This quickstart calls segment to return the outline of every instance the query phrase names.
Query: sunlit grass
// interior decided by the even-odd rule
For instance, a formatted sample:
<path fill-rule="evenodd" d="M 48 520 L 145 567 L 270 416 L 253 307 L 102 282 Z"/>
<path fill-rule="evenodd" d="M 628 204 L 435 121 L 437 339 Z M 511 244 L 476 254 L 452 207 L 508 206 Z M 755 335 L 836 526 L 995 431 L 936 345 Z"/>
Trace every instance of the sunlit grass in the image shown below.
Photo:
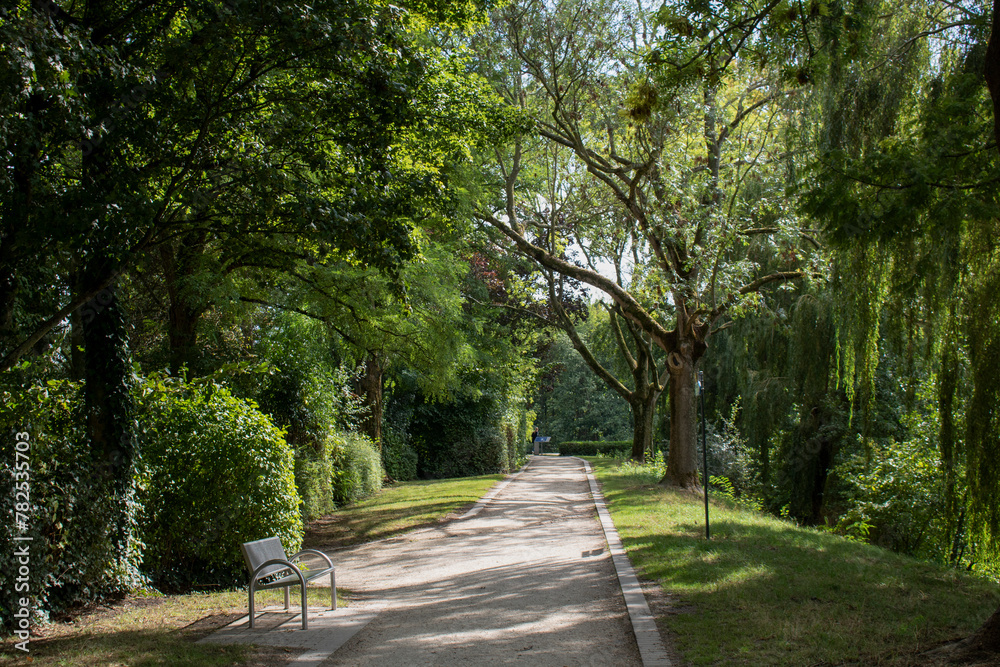
<path fill-rule="evenodd" d="M 314 548 L 318 546 L 341 546 L 385 538 L 417 528 L 433 525 L 450 515 L 473 504 L 504 476 L 500 474 L 474 477 L 440 480 L 402 482 L 385 487 L 375 496 L 347 506 L 330 515 L 309 524 L 306 531 L 306 545 Z"/>
<path fill-rule="evenodd" d="M 589 458 L 600 481 L 618 531 L 640 576 L 657 581 L 681 612 L 659 620 L 675 638 L 686 659 L 695 665 L 814 665 L 819 664 L 920 665 L 918 653 L 938 643 L 970 634 L 1000 605 L 1000 592 L 994 582 L 906 557 L 721 502 L 711 504 L 712 540 L 705 540 L 703 497 L 655 485 L 650 474 L 644 482 L 637 471 L 607 460 Z"/>

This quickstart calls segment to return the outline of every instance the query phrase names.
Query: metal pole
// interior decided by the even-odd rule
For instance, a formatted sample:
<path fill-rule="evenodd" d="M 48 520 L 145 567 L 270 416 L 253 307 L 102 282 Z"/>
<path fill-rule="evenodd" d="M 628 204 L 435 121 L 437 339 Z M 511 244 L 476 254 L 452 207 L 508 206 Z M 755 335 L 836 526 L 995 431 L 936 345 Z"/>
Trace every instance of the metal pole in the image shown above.
<path fill-rule="evenodd" d="M 707 451 L 706 438 L 705 413 L 705 403 L 703 381 L 703 372 L 699 370 L 698 375 L 697 386 L 699 390 L 702 428 L 703 468 L 704 488 L 705 520 L 705 527 L 706 539 L 710 539 L 709 500 L 709 481 Z"/>

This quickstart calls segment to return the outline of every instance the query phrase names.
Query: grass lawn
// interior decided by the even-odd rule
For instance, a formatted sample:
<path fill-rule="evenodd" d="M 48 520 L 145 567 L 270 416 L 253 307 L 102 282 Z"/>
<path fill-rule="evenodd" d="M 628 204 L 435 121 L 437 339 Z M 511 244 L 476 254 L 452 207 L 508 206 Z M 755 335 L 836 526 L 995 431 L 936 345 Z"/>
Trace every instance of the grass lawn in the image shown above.
<path fill-rule="evenodd" d="M 704 538 L 704 509 L 702 497 L 657 486 L 651 476 L 627 472 L 610 459 L 588 458 L 599 480 L 618 531 L 639 576 L 659 583 L 674 608 L 658 621 L 671 633 L 685 658 L 693 665 L 790 665 L 919 665 L 918 653 L 944 641 L 970 635 L 1000 604 L 1000 590 L 996 583 L 774 518 L 745 510 L 730 503 L 716 502 L 711 507 L 711 541 Z"/>
<path fill-rule="evenodd" d="M 157 595 L 130 597 L 125 602 L 80 613 L 71 620 L 33 628 L 28 656 L 14 648 L 16 638 L 0 641 L 0 665 L 134 667 L 168 666 L 175 667 L 264 667 L 286 660 L 292 655 L 283 649 L 267 647 L 196 645 L 193 641 L 247 613 L 247 591 L 237 590 L 172 596 Z M 333 515 L 309 525 L 305 545 L 310 548 L 339 546 L 379 539 L 438 522 L 475 502 L 503 476 L 496 475 L 462 479 L 406 482 L 386 487 L 377 496 L 343 508 Z M 282 604 L 282 593 L 275 589 L 257 593 L 257 607 Z M 309 601 L 313 606 L 329 599 L 329 587 L 310 586 Z M 349 605 L 350 593 L 338 588 L 338 599 Z M 297 608 L 294 590 L 291 607 Z"/>
<path fill-rule="evenodd" d="M 488 491 L 504 475 L 488 475 L 475 477 L 424 481 L 400 482 L 384 488 L 375 496 L 347 506 L 328 516 L 310 523 L 306 528 L 305 548 L 336 547 L 382 539 L 414 529 L 433 525 L 474 503 Z"/>

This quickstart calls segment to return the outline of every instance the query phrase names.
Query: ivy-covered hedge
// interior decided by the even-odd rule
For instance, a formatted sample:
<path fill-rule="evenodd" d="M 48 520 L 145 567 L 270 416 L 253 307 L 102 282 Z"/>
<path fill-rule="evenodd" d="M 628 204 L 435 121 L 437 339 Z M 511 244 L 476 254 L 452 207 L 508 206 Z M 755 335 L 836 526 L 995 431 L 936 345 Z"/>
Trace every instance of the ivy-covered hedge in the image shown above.
<path fill-rule="evenodd" d="M 628 457 L 631 451 L 632 441 L 568 441 L 557 444 L 560 456 L 597 456 L 599 455 Z"/>
<path fill-rule="evenodd" d="M 85 434 L 82 382 L 51 378 L 41 362 L 36 368 L 21 367 L 0 376 L 0 453 L 0 513 L 6 525 L 0 533 L 0 632 L 13 628 L 13 614 L 21 597 L 31 597 L 37 617 L 59 612 L 76 605 L 120 594 L 140 584 L 138 543 L 129 529 L 134 525 L 137 506 L 131 493 L 114 497 L 95 482 L 97 465 Z M 118 534 L 109 517 L 122 514 L 116 504 L 126 501 L 126 526 L 118 526 L 127 543 L 116 549 L 114 545 Z M 24 566 L 15 550 L 29 544 L 30 564 Z M 15 530 L 16 511 L 27 519 L 23 530 Z M 31 541 L 13 542 L 13 536 L 31 537 Z M 22 566 L 27 573 L 17 582 Z"/>

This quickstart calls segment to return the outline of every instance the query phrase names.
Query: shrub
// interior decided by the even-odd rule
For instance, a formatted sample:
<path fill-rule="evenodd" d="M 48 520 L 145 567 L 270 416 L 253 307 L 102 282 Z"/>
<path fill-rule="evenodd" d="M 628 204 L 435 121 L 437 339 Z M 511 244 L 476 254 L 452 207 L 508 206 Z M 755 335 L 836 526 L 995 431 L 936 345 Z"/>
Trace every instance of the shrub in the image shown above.
<path fill-rule="evenodd" d="M 93 483 L 98 462 L 93 459 L 84 428 L 82 382 L 53 379 L 44 359 L 32 365 L 24 364 L 0 377 L 0 436 L 4 441 L 0 463 L 0 510 L 8 526 L 14 527 L 15 510 L 27 516 L 27 530 L 21 534 L 31 538 L 29 576 L 26 585 L 37 613 L 42 617 L 84 603 L 116 595 L 140 585 L 138 546 L 131 528 L 137 508 L 132 498 L 130 479 L 112 494 Z M 0 543 L 0 627 L 11 628 L 15 600 L 26 595 L 15 590 L 14 573 L 18 572 L 14 546 L 4 529 Z M 16 455 L 15 442 L 27 442 L 28 479 L 18 479 Z M 119 551 L 112 546 L 117 535 L 109 516 L 120 515 L 123 501 L 126 525 L 115 525 L 129 539 Z M 29 496 L 27 512 L 14 504 L 26 502 L 15 494 L 15 482 L 28 482 L 28 486 L 16 488 Z"/>
<path fill-rule="evenodd" d="M 381 489 L 384 473 L 379 452 L 369 438 L 360 433 L 332 433 L 327 440 L 332 471 L 332 491 L 334 500 L 341 502 L 351 502 L 375 494 Z"/>
<path fill-rule="evenodd" d="M 608 456 L 618 458 L 626 458 L 631 454 L 632 441 L 570 441 L 557 444 L 560 456 Z"/>
<path fill-rule="evenodd" d="M 382 459 L 386 475 L 390 480 L 407 481 L 418 479 L 418 457 L 411 444 L 409 429 L 414 410 L 414 394 L 409 392 L 396 391 L 384 402 L 382 448 Z"/>
<path fill-rule="evenodd" d="M 418 456 L 406 441 L 399 438 L 390 437 L 390 433 L 384 433 L 383 438 L 382 456 L 386 474 L 391 480 L 408 481 L 417 479 L 417 468 Z"/>
<path fill-rule="evenodd" d="M 511 463 L 507 453 L 507 440 L 503 431 L 503 416 L 501 403 L 488 392 L 478 398 L 462 398 L 447 402 L 420 401 L 415 407 L 411 427 L 413 446 L 418 455 L 419 476 L 426 478 L 448 478 L 510 472 Z"/>
<path fill-rule="evenodd" d="M 311 443 L 294 446 L 294 476 L 296 488 L 302 500 L 301 513 L 303 521 L 307 522 L 329 514 L 336 509 L 332 483 L 334 472 L 326 442 L 316 444 Z"/>
<path fill-rule="evenodd" d="M 838 523 L 837 530 L 843 534 L 867 538 L 873 543 L 905 554 L 930 556 L 946 551 L 950 545 L 946 538 L 946 513 L 943 475 L 939 469 L 936 452 L 920 442 L 908 441 L 900 443 L 889 442 L 878 454 L 873 464 L 867 467 L 861 454 L 841 465 L 837 471 L 852 490 L 853 501 Z"/>
<path fill-rule="evenodd" d="M 147 422 L 141 442 L 147 470 L 143 493 L 145 509 L 140 532 L 146 544 L 142 566 L 159 585 L 178 590 L 200 585 L 231 585 L 246 581 L 240 543 L 276 534 L 289 552 L 299 550 L 303 531 L 293 473 L 293 455 L 280 430 L 253 403 L 236 398 L 225 388 L 210 381 L 195 383 L 152 377 L 142 389 Z"/>

